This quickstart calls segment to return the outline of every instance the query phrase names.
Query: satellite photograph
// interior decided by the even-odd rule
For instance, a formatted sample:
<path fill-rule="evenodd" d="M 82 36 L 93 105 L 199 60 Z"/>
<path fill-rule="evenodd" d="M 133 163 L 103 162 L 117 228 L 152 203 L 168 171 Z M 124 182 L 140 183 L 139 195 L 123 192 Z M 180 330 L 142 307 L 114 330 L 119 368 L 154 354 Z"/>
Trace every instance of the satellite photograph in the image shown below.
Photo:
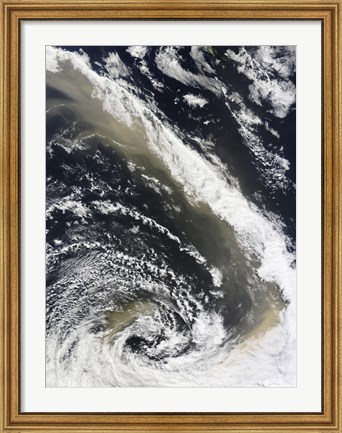
<path fill-rule="evenodd" d="M 296 387 L 296 49 L 292 46 L 46 46 L 46 387 Z"/>

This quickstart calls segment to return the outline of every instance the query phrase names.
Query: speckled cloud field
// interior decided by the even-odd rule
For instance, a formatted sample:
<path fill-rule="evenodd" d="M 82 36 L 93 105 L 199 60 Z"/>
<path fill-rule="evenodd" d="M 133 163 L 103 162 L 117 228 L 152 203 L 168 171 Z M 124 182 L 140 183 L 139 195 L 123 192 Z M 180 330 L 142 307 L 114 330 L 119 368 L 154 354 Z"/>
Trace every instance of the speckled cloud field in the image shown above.
<path fill-rule="evenodd" d="M 200 46 L 60 47 L 46 46 L 46 111 L 46 386 L 53 387 L 288 387 L 296 386 L 296 140 L 296 52 L 293 46 Z"/>

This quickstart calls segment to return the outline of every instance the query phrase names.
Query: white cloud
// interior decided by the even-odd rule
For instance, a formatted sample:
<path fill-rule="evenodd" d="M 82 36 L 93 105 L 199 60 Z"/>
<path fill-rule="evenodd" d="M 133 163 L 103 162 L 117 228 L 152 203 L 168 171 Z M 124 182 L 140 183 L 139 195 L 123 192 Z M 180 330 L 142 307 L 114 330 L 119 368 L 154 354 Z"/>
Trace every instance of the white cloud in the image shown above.
<path fill-rule="evenodd" d="M 277 138 L 278 138 L 279 140 L 280 136 L 279 132 L 270 127 L 268 122 L 266 120 L 265 125 L 265 127 L 267 131 L 268 131 Z"/>
<path fill-rule="evenodd" d="M 195 74 L 183 68 L 180 63 L 181 57 L 176 48 L 172 46 L 162 47 L 158 52 L 155 59 L 155 62 L 159 70 L 168 76 L 188 86 L 196 88 L 204 88 L 209 90 L 220 96 L 221 94 L 221 89 L 216 80 L 203 74 Z"/>
<path fill-rule="evenodd" d="M 290 163 L 283 157 L 283 153 L 281 149 L 277 149 L 277 153 L 273 151 L 267 150 L 260 135 L 257 131 L 256 127 L 263 124 L 262 120 L 250 109 L 245 104 L 242 96 L 236 92 L 229 93 L 227 88 L 223 87 L 221 92 L 225 95 L 227 107 L 239 125 L 239 132 L 243 140 L 243 144 L 252 152 L 254 160 L 258 162 L 257 167 L 261 176 L 264 180 L 270 189 L 281 188 L 286 189 L 291 182 L 287 177 L 287 173 Z M 269 127 L 267 120 L 264 127 L 276 137 L 279 138 L 279 133 L 273 129 Z"/>
<path fill-rule="evenodd" d="M 243 74 L 252 82 L 249 86 L 249 96 L 250 100 L 261 106 L 263 102 L 268 102 L 272 105 L 271 113 L 277 117 L 282 118 L 286 117 L 296 97 L 296 91 L 294 83 L 289 78 L 293 72 L 295 67 L 295 50 L 291 47 L 262 47 L 257 48 L 255 53 L 251 54 L 244 48 L 240 48 L 238 55 L 229 49 L 225 53 L 227 57 L 237 63 L 237 68 L 238 72 Z"/>
<path fill-rule="evenodd" d="M 57 54 L 56 50 L 52 47 L 47 45 L 46 50 L 46 70 L 51 72 L 54 73 L 58 72 L 62 69 L 61 68 L 58 61 Z"/>
<path fill-rule="evenodd" d="M 129 69 L 126 66 L 122 61 L 117 53 L 110 53 L 107 58 L 104 59 L 105 67 L 109 74 L 112 78 L 126 77 L 130 75 Z"/>
<path fill-rule="evenodd" d="M 186 94 L 188 95 L 184 95 L 183 98 L 187 103 L 190 107 L 195 107 L 199 106 L 201 108 L 208 104 L 208 100 L 202 97 L 194 95 L 195 94 Z"/>
<path fill-rule="evenodd" d="M 272 73 L 275 71 L 284 79 L 290 78 L 294 72 L 296 68 L 296 50 L 295 46 L 278 47 L 266 46 L 260 46 L 255 53 L 254 58 L 264 69 Z"/>
<path fill-rule="evenodd" d="M 156 90 L 161 91 L 164 87 L 164 85 L 158 80 L 153 76 L 149 68 L 148 67 L 147 62 L 144 60 L 140 60 L 138 63 L 138 65 L 140 72 L 148 78 L 151 82 L 151 83 Z"/>
<path fill-rule="evenodd" d="M 223 275 L 221 271 L 217 268 L 213 266 L 214 267 L 211 267 L 209 272 L 210 272 L 211 275 L 213 280 L 213 284 L 217 287 L 219 287 L 222 285 Z"/>
<path fill-rule="evenodd" d="M 142 46 L 134 45 L 136 46 L 131 46 L 127 48 L 127 52 L 133 57 L 137 58 L 142 59 L 144 58 L 147 52 L 147 48 L 146 46 Z"/>
<path fill-rule="evenodd" d="M 191 49 L 190 54 L 193 59 L 195 62 L 200 72 L 205 73 L 214 74 L 215 72 L 211 67 L 206 61 L 203 52 L 203 48 L 199 46 L 192 46 Z"/>

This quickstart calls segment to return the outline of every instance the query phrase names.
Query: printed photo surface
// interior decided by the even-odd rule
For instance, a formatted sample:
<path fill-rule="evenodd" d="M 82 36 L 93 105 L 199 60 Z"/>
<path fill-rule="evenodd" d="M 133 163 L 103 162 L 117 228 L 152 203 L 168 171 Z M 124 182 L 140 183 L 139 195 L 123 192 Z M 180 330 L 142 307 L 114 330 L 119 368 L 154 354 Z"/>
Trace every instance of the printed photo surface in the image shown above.
<path fill-rule="evenodd" d="M 46 387 L 296 387 L 296 48 L 292 46 L 46 46 Z"/>

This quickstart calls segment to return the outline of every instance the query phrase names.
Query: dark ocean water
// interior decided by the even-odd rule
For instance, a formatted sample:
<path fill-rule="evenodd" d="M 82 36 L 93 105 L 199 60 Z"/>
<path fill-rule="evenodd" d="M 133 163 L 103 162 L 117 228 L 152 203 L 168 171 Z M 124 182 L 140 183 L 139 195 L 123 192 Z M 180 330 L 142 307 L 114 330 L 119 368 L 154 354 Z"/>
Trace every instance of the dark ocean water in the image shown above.
<path fill-rule="evenodd" d="M 295 354 L 295 118 L 295 51 L 290 47 L 47 47 L 46 241 L 47 248 L 46 287 L 47 386 L 293 386 Z"/>

